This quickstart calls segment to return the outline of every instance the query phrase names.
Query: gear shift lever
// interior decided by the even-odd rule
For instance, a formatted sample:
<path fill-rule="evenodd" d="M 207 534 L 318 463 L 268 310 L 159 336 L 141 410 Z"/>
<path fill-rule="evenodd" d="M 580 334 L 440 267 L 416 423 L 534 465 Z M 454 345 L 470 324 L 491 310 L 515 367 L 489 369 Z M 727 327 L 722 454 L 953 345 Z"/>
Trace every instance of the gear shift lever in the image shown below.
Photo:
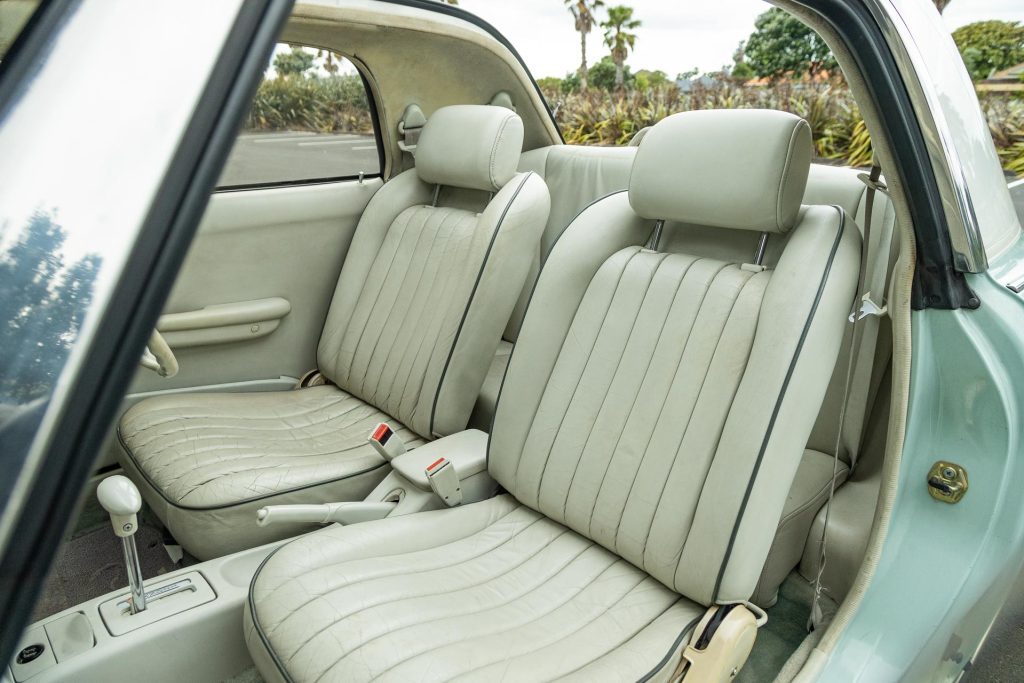
<path fill-rule="evenodd" d="M 97 496 L 101 506 L 109 513 L 115 534 L 122 539 L 124 555 L 131 593 L 130 610 L 133 615 L 146 609 L 146 599 L 140 565 L 134 535 L 138 528 L 137 514 L 141 507 L 142 499 L 136 486 L 126 476 L 116 475 L 105 479 L 98 485 Z"/>

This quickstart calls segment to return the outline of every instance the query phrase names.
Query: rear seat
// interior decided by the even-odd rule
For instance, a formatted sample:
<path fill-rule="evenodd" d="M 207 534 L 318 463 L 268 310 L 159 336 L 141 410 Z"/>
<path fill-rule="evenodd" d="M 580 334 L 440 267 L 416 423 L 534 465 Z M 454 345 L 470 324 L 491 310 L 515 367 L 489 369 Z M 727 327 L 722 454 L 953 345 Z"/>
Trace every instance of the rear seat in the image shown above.
<path fill-rule="evenodd" d="M 509 322 L 474 411 L 470 425 L 488 431 L 507 363 L 539 270 L 558 237 L 578 213 L 595 200 L 627 187 L 635 147 L 592 147 L 561 145 L 532 150 L 521 155 L 519 171 L 536 171 L 548 184 L 552 205 L 534 267 Z M 774 604 L 779 585 L 800 561 L 811 525 L 827 498 L 833 470 L 833 454 L 850 339 L 845 340 L 832 381 L 788 497 L 753 602 L 766 607 Z M 864 218 L 865 188 L 854 169 L 812 164 L 803 204 L 838 204 L 861 226 Z M 736 231 L 729 235 L 731 241 L 724 244 L 722 232 L 693 225 L 665 235 L 667 248 L 710 257 L 750 262 L 758 235 Z M 872 229 L 894 224 L 895 214 L 887 197 L 878 193 L 872 212 Z M 769 240 L 765 263 L 771 265 L 781 250 L 782 242 Z M 849 473 L 847 453 L 841 452 L 837 483 L 842 484 Z"/>

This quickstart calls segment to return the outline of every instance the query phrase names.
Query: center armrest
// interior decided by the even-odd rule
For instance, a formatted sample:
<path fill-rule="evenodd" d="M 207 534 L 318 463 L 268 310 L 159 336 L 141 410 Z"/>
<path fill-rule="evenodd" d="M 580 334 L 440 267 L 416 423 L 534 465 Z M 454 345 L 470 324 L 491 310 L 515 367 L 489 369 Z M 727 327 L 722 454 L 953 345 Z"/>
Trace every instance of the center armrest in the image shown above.
<path fill-rule="evenodd" d="M 426 468 L 442 457 L 450 462 L 460 479 L 467 479 L 486 470 L 487 464 L 488 433 L 474 429 L 470 429 L 441 438 L 418 447 L 391 460 L 391 466 L 408 481 L 424 491 L 432 491 L 425 472 Z"/>

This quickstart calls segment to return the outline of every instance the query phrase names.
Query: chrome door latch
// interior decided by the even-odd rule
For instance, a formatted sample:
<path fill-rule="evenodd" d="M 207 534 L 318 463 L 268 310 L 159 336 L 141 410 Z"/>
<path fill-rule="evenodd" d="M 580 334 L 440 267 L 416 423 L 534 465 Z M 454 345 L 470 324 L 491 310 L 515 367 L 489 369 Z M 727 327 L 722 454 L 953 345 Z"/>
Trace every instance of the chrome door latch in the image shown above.
<path fill-rule="evenodd" d="M 966 470 L 961 466 L 955 463 L 939 460 L 930 469 L 927 481 L 929 494 L 935 499 L 950 504 L 955 504 L 962 499 L 968 488 L 968 480 Z"/>

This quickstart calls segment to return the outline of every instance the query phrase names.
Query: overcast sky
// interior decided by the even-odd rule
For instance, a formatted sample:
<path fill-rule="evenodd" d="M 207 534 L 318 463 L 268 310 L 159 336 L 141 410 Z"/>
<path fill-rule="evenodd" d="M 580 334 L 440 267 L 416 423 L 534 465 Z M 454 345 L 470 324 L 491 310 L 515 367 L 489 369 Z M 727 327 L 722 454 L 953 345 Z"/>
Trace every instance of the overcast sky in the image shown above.
<path fill-rule="evenodd" d="M 713 3 L 694 0 L 606 0 L 606 4 L 626 4 L 635 8 L 635 16 L 644 23 L 637 31 L 636 52 L 627 60 L 632 69 L 660 69 L 672 76 L 696 67 L 703 71 L 716 70 L 732 61 L 732 53 L 739 42 L 750 35 L 755 17 L 770 7 L 760 0 L 717 0 Z M 576 69 L 579 63 L 579 35 L 575 32 L 573 19 L 561 0 L 460 0 L 460 6 L 487 20 L 506 36 L 521 54 L 535 77 L 562 76 Z M 952 0 L 943 16 L 950 29 L 982 19 L 1024 20 L 1024 0 Z M 600 31 L 595 29 L 588 38 L 588 60 L 592 63 L 605 54 Z"/>

